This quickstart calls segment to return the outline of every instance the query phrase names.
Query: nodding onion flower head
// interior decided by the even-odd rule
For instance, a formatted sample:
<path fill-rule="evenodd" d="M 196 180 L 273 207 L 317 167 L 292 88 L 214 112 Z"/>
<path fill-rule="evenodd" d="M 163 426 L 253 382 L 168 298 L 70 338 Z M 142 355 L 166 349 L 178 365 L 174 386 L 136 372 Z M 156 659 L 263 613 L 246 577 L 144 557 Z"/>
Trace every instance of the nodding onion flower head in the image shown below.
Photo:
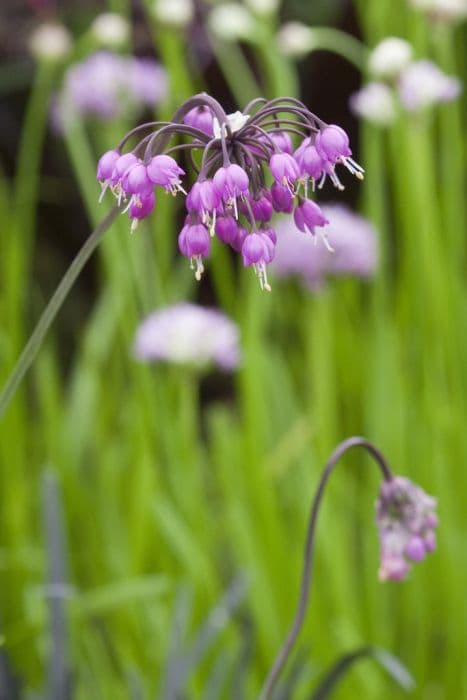
<path fill-rule="evenodd" d="M 116 197 L 119 205 L 131 218 L 131 231 L 154 209 L 156 201 L 155 189 L 162 188 L 167 193 L 184 196 L 187 216 L 178 240 L 180 253 L 188 258 L 198 281 L 204 270 L 204 260 L 210 253 L 211 244 L 224 243 L 241 255 L 245 266 L 253 267 L 262 289 L 270 290 L 266 268 L 274 258 L 277 235 L 269 225 L 274 211 L 292 214 L 299 229 L 316 240 L 316 228 L 322 229 L 328 222 L 320 208 L 310 197 L 310 193 L 323 186 L 328 177 L 337 189 L 344 189 L 336 170 L 341 166 L 361 180 L 364 170 L 353 160 L 348 135 L 341 127 L 325 123 L 297 99 L 285 97 L 268 101 L 262 98 L 252 100 L 243 111 L 227 115 L 218 101 L 203 92 L 183 103 L 170 122 L 149 122 L 132 129 L 116 147 L 102 155 L 97 165 L 97 177 L 102 187 L 101 200 L 107 189 Z M 181 179 L 188 173 L 195 180 L 188 185 Z M 138 141 L 130 151 L 125 146 L 133 140 Z M 325 233 L 318 236 L 329 247 Z"/>
<path fill-rule="evenodd" d="M 439 521 L 435 512 L 436 506 L 436 499 L 430 496 L 408 479 L 404 477 L 397 476 L 383 482 L 376 505 L 377 514 L 376 518 L 379 532 L 381 562 L 379 572 L 380 580 L 401 580 L 405 578 L 413 563 L 423 560 L 427 554 L 436 548 L 436 539 L 435 530 Z"/>

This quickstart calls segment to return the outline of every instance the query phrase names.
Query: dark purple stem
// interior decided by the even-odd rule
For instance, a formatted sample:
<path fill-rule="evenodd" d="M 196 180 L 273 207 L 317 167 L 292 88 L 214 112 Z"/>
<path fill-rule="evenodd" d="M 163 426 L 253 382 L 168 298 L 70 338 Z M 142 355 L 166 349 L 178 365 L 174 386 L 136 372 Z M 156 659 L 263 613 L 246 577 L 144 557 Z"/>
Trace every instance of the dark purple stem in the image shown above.
<path fill-rule="evenodd" d="M 147 161 L 155 154 L 155 150 L 159 154 L 163 151 L 170 138 L 175 135 L 187 135 L 199 139 L 201 135 L 206 136 L 204 133 L 199 130 L 189 126 L 176 122 L 163 127 L 151 135 L 145 150 L 144 160 Z"/>
<path fill-rule="evenodd" d="M 314 542 L 317 519 L 325 487 L 331 473 L 342 456 L 350 449 L 354 447 L 361 447 L 367 450 L 376 462 L 381 470 L 384 480 L 389 481 L 394 477 L 383 455 L 374 445 L 364 438 L 360 437 L 351 437 L 340 443 L 334 450 L 325 466 L 312 504 L 307 532 L 304 555 L 304 561 L 298 606 L 296 614 L 288 635 L 279 652 L 261 690 L 259 700 L 269 700 L 283 668 L 298 636 L 305 617 L 311 588 L 313 555 L 314 551 Z"/>
<path fill-rule="evenodd" d="M 150 122 L 144 123 L 130 130 L 122 139 L 119 143 L 116 148 L 117 151 L 121 151 L 126 142 L 134 135 L 138 133 L 143 130 L 151 128 L 152 129 L 157 126 L 165 126 L 170 125 L 170 122 L 164 121 L 152 121 Z"/>

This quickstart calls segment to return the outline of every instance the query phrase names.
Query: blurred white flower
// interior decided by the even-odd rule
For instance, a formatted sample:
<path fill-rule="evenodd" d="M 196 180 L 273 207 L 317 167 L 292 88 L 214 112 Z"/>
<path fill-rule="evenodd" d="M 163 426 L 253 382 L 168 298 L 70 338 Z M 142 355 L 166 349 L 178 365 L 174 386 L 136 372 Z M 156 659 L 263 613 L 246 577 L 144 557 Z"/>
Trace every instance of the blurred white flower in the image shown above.
<path fill-rule="evenodd" d="M 210 365 L 214 365 L 226 371 L 234 370 L 240 363 L 239 330 L 235 322 L 219 311 L 188 303 L 179 303 L 159 310 L 149 316 L 142 322 L 137 331 L 134 346 L 135 357 L 143 361 L 165 361 L 177 364 L 183 364 L 202 368 Z"/>
<path fill-rule="evenodd" d="M 122 16 L 116 13 L 109 12 L 98 15 L 91 24 L 91 30 L 97 42 L 102 46 L 106 48 L 117 48 L 123 45 L 128 41 L 130 33 L 130 26 L 127 20 Z"/>
<path fill-rule="evenodd" d="M 440 102 L 449 102 L 458 97 L 462 88 L 461 82 L 455 77 L 446 75 L 436 64 L 428 60 L 420 60 L 409 65 L 401 74 L 398 86 L 400 100 L 403 107 L 409 111 L 418 111 Z"/>
<path fill-rule="evenodd" d="M 344 205 L 331 203 L 320 206 L 329 223 L 324 230 L 333 252 L 323 245 L 316 243 L 316 237 L 303 233 L 297 228 L 291 215 L 280 216 L 275 222 L 275 228 L 277 235 L 276 255 L 271 265 L 271 272 L 277 277 L 299 276 L 310 289 L 320 289 L 328 275 L 351 275 L 367 279 L 375 272 L 378 260 L 376 232 L 368 220 L 352 211 Z"/>
<path fill-rule="evenodd" d="M 412 6 L 425 12 L 434 18 L 437 19 L 448 22 L 460 20 L 467 17 L 467 0 L 410 0 Z"/>
<path fill-rule="evenodd" d="M 209 15 L 208 20 L 209 27 L 213 34 L 219 39 L 227 41 L 233 41 L 250 38 L 254 33 L 256 21 L 250 11 L 245 7 L 236 3 L 226 3 L 217 6 L 212 9 Z"/>
<path fill-rule="evenodd" d="M 300 58 L 307 54 L 313 47 L 313 32 L 311 28 L 300 22 L 291 21 L 282 25 L 277 35 L 277 40 L 279 49 L 282 54 L 294 58 Z"/>
<path fill-rule="evenodd" d="M 387 84 L 379 82 L 369 82 L 357 92 L 352 95 L 349 101 L 352 112 L 356 115 L 381 126 L 388 126 L 396 119 L 396 108 L 394 92 Z"/>
<path fill-rule="evenodd" d="M 397 77 L 400 73 L 410 62 L 412 58 L 413 49 L 410 43 L 398 37 L 387 37 L 376 46 L 371 52 L 368 59 L 368 66 L 370 71 L 375 77 L 391 79 Z"/>
<path fill-rule="evenodd" d="M 29 38 L 29 48 L 32 55 L 38 60 L 53 61 L 58 61 L 64 58 L 68 54 L 71 49 L 72 43 L 72 39 L 71 35 L 63 25 L 52 23 L 45 23 L 38 26 L 32 33 Z"/>
<path fill-rule="evenodd" d="M 257 15 L 269 15 L 277 11 L 280 4 L 280 0 L 245 0 L 245 4 Z"/>
<path fill-rule="evenodd" d="M 161 23 L 173 27 L 182 28 L 190 24 L 194 17 L 194 7 L 193 0 L 155 0 L 153 7 L 153 11 L 154 17 Z"/>

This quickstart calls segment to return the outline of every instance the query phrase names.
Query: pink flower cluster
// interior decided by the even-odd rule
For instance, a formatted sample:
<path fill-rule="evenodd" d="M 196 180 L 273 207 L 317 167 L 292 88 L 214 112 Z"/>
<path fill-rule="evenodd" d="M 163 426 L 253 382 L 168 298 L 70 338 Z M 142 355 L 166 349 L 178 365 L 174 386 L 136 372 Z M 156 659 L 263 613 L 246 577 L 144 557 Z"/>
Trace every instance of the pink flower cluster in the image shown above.
<path fill-rule="evenodd" d="M 97 175 L 104 192 L 109 188 L 131 218 L 131 229 L 152 212 L 156 203 L 155 188 L 159 187 L 174 195 L 185 194 L 186 219 L 178 238 L 179 251 L 188 258 L 198 281 L 204 270 L 204 259 L 209 256 L 212 239 L 216 238 L 242 255 L 244 266 L 252 266 L 263 289 L 270 290 L 266 267 L 274 258 L 277 235 L 270 223 L 274 212 L 292 213 L 297 229 L 314 237 L 318 230 L 325 245 L 329 247 L 323 227 L 329 222 L 318 204 L 309 197 L 309 193 L 322 186 L 327 178 L 339 189 L 344 189 L 336 171 L 337 165 L 342 165 L 361 180 L 364 170 L 353 160 L 347 133 L 338 126 L 326 124 L 308 110 L 304 104 L 292 98 L 280 98 L 269 101 L 258 99 L 247 105 L 245 111 L 227 115 L 217 101 L 203 93 L 187 101 L 177 112 L 172 122 L 143 124 L 130 132 L 115 149 L 105 153 L 98 162 Z M 180 180 L 186 173 L 171 154 L 189 152 L 189 163 L 197 178 L 187 192 Z M 127 140 L 144 130 L 150 131 L 131 152 L 121 152 Z M 173 136 L 189 137 L 190 141 L 166 148 Z"/>
<path fill-rule="evenodd" d="M 412 563 L 423 560 L 428 552 L 432 552 L 436 547 L 436 539 L 435 530 L 438 524 L 438 519 L 435 512 L 436 506 L 436 499 L 428 495 L 419 487 L 406 478 L 397 476 L 383 482 L 376 506 L 377 510 L 377 524 L 379 529 L 381 560 L 379 575 L 381 580 L 400 580 L 405 578 L 409 571 Z"/>

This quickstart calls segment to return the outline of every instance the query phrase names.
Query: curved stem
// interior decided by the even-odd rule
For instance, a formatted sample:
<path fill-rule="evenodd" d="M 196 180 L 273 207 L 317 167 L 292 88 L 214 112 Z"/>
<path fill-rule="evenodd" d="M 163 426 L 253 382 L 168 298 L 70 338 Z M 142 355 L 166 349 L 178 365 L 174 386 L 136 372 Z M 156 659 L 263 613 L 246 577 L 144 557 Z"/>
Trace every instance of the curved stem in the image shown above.
<path fill-rule="evenodd" d="M 310 51 L 323 50 L 328 50 L 341 56 L 355 66 L 358 70 L 365 71 L 369 51 L 365 45 L 359 40 L 343 31 L 330 27 L 314 27 L 312 30 L 312 38 L 310 47 Z"/>
<path fill-rule="evenodd" d="M 187 135 L 203 141 L 206 143 L 209 139 L 204 132 L 189 126 L 175 122 L 163 127 L 152 134 L 149 139 L 146 146 L 143 161 L 149 161 L 152 156 L 157 152 L 159 154 L 163 151 L 171 137 L 175 135 Z M 138 148 L 139 144 L 137 145 L 134 150 Z"/>
<path fill-rule="evenodd" d="M 206 164 L 208 155 L 211 148 L 218 142 L 219 142 L 219 138 L 215 137 L 209 141 L 205 146 L 201 162 L 200 175 L 201 180 L 204 180 L 206 176 Z M 224 166 L 225 164 L 225 141 L 222 145 L 222 149 L 224 157 Z"/>
<path fill-rule="evenodd" d="M 274 663 L 266 679 L 258 700 L 269 700 L 283 668 L 297 638 L 304 620 L 308 603 L 311 585 L 313 556 L 314 550 L 314 541 L 317 519 L 325 487 L 331 473 L 342 456 L 350 449 L 354 447 L 361 447 L 367 450 L 376 462 L 381 470 L 384 480 L 392 480 L 392 473 L 383 455 L 374 445 L 364 438 L 360 437 L 351 437 L 340 443 L 334 450 L 325 466 L 312 504 L 305 545 L 304 560 L 299 599 L 296 615 L 286 639 L 278 654 Z"/>
<path fill-rule="evenodd" d="M 163 121 L 152 121 L 141 124 L 127 132 L 121 140 L 117 146 L 115 150 L 120 151 L 129 139 L 134 135 L 139 133 L 140 131 L 151 128 L 152 129 L 157 126 L 161 127 L 170 125 L 171 122 Z"/>
<path fill-rule="evenodd" d="M 97 246 L 101 239 L 116 217 L 119 211 L 119 207 L 115 205 L 87 239 L 77 254 L 61 281 L 42 314 L 34 330 L 8 378 L 0 395 L 0 417 L 2 416 L 9 404 L 17 388 L 33 361 L 43 341 L 46 334 L 83 267 Z"/>
<path fill-rule="evenodd" d="M 244 107 L 243 112 L 244 114 L 248 114 L 249 111 L 258 105 L 265 105 L 268 101 L 266 98 L 262 97 L 258 97 L 248 102 L 248 104 Z"/>

